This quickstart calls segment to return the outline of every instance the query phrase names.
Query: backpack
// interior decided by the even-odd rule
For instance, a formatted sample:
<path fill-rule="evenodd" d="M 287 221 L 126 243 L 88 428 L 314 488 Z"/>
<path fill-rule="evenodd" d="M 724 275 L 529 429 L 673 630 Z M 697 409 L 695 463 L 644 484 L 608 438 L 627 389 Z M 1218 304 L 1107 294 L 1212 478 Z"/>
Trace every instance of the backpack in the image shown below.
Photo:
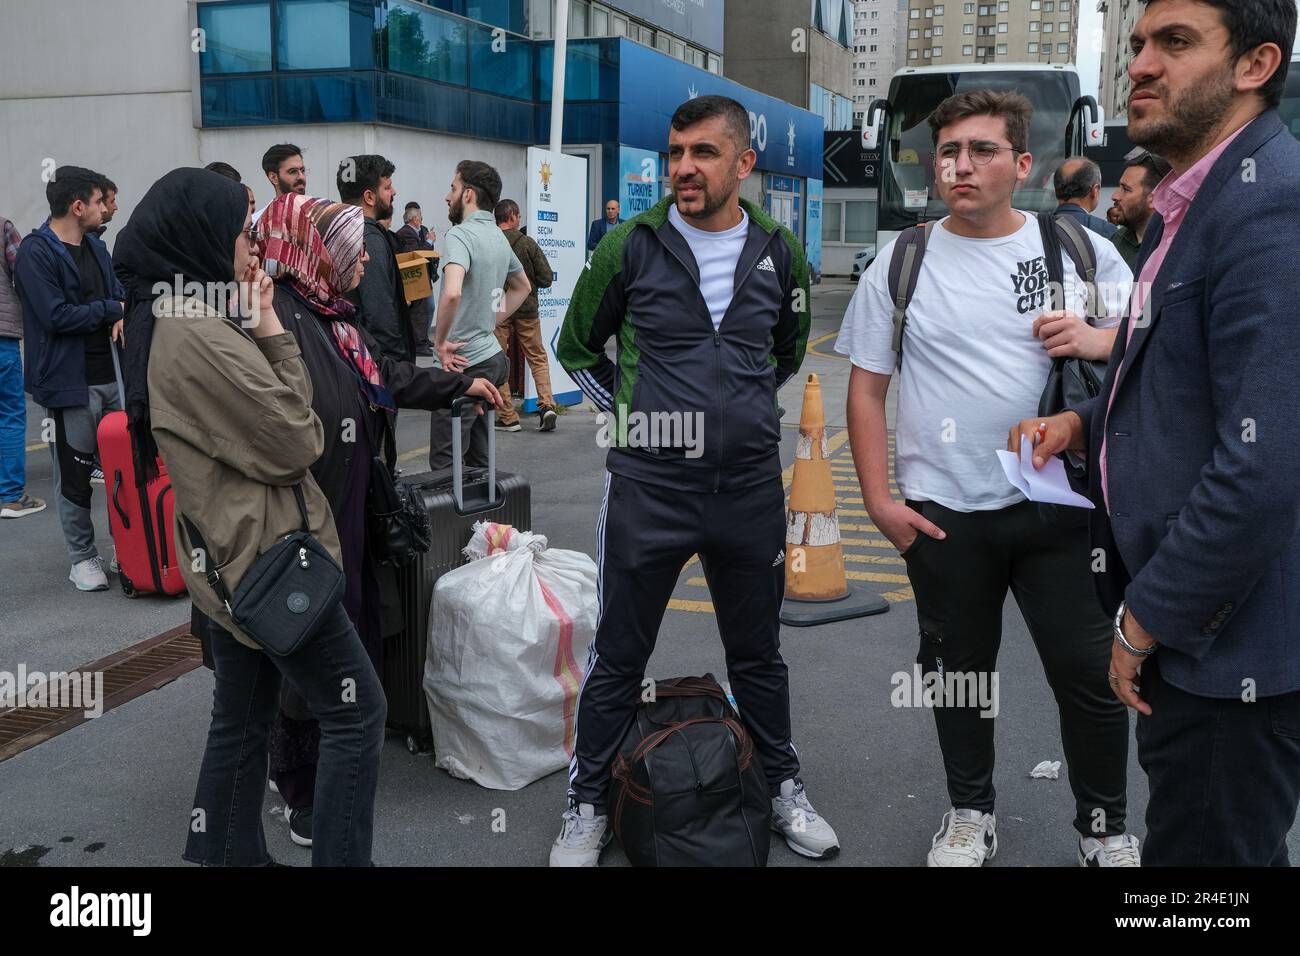
<path fill-rule="evenodd" d="M 923 259 L 931 233 L 937 222 L 931 221 L 903 230 L 894 246 L 889 266 L 888 281 L 889 294 L 894 303 L 892 347 L 898 356 L 898 365 L 901 370 L 903 334 L 907 318 L 906 312 L 915 292 Z M 1080 226 L 1068 218 L 1055 216 L 1051 213 L 1039 213 L 1037 217 L 1044 244 L 1049 278 L 1054 292 L 1060 289 L 1062 279 L 1059 268 L 1059 255 L 1050 255 L 1052 245 L 1057 250 L 1063 248 L 1073 263 L 1080 278 L 1090 285 L 1095 282 L 1097 266 L 1095 250 Z M 1055 299 L 1052 304 L 1053 310 L 1062 307 Z"/>
<path fill-rule="evenodd" d="M 633 866 L 766 866 L 770 840 L 771 804 L 766 780 L 749 734 L 712 674 L 655 682 L 655 700 L 641 704 L 621 745 L 612 767 L 611 824 Z"/>

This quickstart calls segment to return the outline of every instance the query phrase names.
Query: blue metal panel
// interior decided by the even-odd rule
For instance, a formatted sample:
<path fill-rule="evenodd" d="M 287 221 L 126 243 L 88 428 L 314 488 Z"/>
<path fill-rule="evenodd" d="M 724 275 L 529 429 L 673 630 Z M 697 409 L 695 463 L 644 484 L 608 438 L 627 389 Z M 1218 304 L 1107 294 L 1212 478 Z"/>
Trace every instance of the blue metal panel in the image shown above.
<path fill-rule="evenodd" d="M 821 174 L 823 119 L 813 113 L 689 65 L 629 40 L 619 39 L 620 82 L 618 143 L 656 151 L 666 150 L 671 116 L 682 103 L 697 95 L 726 95 L 739 101 L 751 114 L 752 145 L 758 154 L 758 169 L 800 177 L 819 178 Z"/>

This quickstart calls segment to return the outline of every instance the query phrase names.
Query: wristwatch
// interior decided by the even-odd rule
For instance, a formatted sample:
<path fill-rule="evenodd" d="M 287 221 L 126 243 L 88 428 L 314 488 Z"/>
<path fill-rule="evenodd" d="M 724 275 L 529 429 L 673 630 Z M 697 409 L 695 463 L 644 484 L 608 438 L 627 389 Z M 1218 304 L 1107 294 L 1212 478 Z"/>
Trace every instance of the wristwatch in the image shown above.
<path fill-rule="evenodd" d="M 1114 639 L 1119 642 L 1126 651 L 1133 655 L 1144 658 L 1153 655 L 1156 651 L 1159 645 L 1153 642 L 1148 648 L 1138 648 L 1129 643 L 1124 634 L 1122 628 L 1123 619 L 1128 609 L 1126 599 L 1120 603 L 1113 622 Z"/>

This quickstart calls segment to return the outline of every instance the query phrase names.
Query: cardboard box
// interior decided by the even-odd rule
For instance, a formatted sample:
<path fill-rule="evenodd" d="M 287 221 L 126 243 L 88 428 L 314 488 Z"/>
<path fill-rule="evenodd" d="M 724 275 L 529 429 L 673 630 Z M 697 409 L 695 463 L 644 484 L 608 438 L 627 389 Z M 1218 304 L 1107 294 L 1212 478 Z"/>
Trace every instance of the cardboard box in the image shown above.
<path fill-rule="evenodd" d="M 407 305 L 432 295 L 431 269 L 435 269 L 439 254 L 432 251 L 419 251 L 409 253 L 397 254 L 396 259 Z"/>

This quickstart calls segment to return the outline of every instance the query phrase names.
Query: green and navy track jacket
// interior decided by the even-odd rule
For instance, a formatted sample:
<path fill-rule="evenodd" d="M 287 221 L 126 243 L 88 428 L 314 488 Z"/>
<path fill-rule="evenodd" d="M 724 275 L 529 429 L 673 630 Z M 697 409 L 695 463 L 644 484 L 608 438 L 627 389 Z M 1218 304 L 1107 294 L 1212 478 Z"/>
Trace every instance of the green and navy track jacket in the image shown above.
<path fill-rule="evenodd" d="M 806 352 L 811 303 L 808 262 L 798 239 L 761 210 L 741 199 L 751 224 L 738 264 L 733 298 L 716 332 L 700 286 L 699 270 L 688 242 L 669 222 L 670 197 L 606 235 L 578 280 L 557 344 L 557 358 L 587 396 L 609 416 L 607 470 L 623 477 L 695 491 L 726 491 L 750 486 L 780 475 L 777 391 L 799 368 Z M 609 360 L 604 349 L 610 337 L 617 336 L 617 365 Z"/>

